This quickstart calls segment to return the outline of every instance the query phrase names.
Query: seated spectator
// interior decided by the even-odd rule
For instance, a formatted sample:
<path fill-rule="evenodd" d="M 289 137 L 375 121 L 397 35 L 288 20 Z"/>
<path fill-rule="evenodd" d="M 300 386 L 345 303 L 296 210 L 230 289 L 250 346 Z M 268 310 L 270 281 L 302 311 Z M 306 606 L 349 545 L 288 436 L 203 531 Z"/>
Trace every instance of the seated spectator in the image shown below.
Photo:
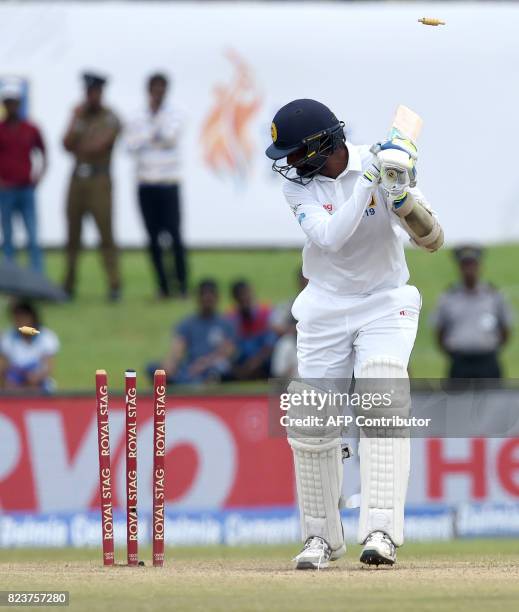
<path fill-rule="evenodd" d="M 255 303 L 250 285 L 245 280 L 239 280 L 232 285 L 231 294 L 236 305 L 228 317 L 234 325 L 237 341 L 237 354 L 231 375 L 238 380 L 251 380 L 268 378 L 270 370 L 270 361 L 274 344 L 276 340 L 276 334 L 270 326 L 271 308 L 265 305 Z"/>
<path fill-rule="evenodd" d="M 297 344 L 296 321 L 294 319 L 291 325 L 283 336 L 277 339 L 273 352 L 271 363 L 271 375 L 276 378 L 291 378 L 298 377 L 297 350 Z"/>
<path fill-rule="evenodd" d="M 271 314 L 270 323 L 272 328 L 279 337 L 275 344 L 271 362 L 271 375 L 275 377 L 284 378 L 298 377 L 297 356 L 297 344 L 296 321 L 293 316 L 291 311 L 295 298 L 294 298 L 276 306 Z M 302 292 L 306 286 L 308 281 L 303 275 L 300 268 L 297 273 L 298 286 L 299 292 Z"/>
<path fill-rule="evenodd" d="M 235 350 L 233 328 L 229 321 L 219 314 L 217 310 L 218 300 L 218 291 L 216 283 L 212 280 L 203 280 L 198 287 L 198 312 L 182 321 L 177 327 L 174 333 L 170 352 L 163 366 L 167 374 L 168 383 L 175 384 L 183 384 L 202 383 L 220 380 L 228 375 L 231 368 L 231 358 Z M 147 369 L 152 377 L 157 364 L 150 364 Z"/>
<path fill-rule="evenodd" d="M 450 360 L 449 375 L 450 379 L 471 378 L 500 378 L 502 373 L 498 358 L 498 353 L 509 338 L 512 317 L 501 293 L 490 284 L 482 281 L 480 277 L 480 261 L 482 253 L 481 249 L 471 246 L 464 246 L 453 250 L 458 264 L 461 282 L 448 289 L 440 298 L 437 309 L 433 316 L 433 322 L 436 329 L 439 344 Z"/>
<path fill-rule="evenodd" d="M 20 301 L 12 304 L 10 308 L 10 317 L 14 326 L 3 333 L 0 343 L 0 373 L 4 390 L 37 390 L 49 393 L 54 389 L 54 382 L 51 377 L 54 366 L 54 358 L 59 349 L 59 340 L 54 332 L 41 326 L 40 318 L 34 306 L 28 302 Z M 31 336 L 22 335 L 17 329 L 23 326 L 34 327 L 40 331 L 39 335 Z"/>

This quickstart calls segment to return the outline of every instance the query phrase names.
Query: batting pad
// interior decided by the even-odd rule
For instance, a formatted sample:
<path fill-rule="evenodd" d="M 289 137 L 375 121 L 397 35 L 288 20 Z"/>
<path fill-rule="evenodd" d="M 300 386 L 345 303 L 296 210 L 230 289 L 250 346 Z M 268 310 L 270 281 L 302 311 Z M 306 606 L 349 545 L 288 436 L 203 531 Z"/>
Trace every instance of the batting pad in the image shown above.
<path fill-rule="evenodd" d="M 303 542 L 310 536 L 319 536 L 325 539 L 334 551 L 344 546 L 344 538 L 339 508 L 341 496 L 343 467 L 342 460 L 341 439 L 297 438 L 291 437 L 289 441 L 293 451 Z"/>
<path fill-rule="evenodd" d="M 361 484 L 361 503 L 358 536 L 359 543 L 364 543 L 369 534 L 375 531 L 381 531 L 389 535 L 395 545 L 400 547 L 403 543 L 404 510 L 410 467 L 410 448 L 409 431 L 405 428 L 383 427 L 362 427 L 360 433 L 359 449 Z M 388 407 L 381 407 L 363 414 L 370 417 L 399 415 L 405 416 L 409 415 L 410 401 L 409 384 L 407 370 L 403 363 L 392 357 L 378 357 L 368 361 L 361 367 L 359 375 L 359 386 L 363 387 L 362 392 L 369 388 L 372 392 L 378 387 L 392 390 L 392 405 Z M 366 378 L 374 381 L 372 386 Z"/>

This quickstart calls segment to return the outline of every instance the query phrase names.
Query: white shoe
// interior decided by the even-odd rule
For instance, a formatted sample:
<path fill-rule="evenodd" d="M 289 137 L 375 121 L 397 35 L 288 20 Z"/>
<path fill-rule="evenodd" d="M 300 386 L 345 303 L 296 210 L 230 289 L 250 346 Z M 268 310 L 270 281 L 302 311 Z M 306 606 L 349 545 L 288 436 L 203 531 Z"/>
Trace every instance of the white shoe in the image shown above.
<path fill-rule="evenodd" d="M 296 569 L 304 570 L 305 569 L 324 569 L 328 567 L 334 553 L 325 539 L 317 536 L 312 536 L 307 539 L 301 552 L 292 560 L 296 562 Z M 345 546 L 344 551 L 333 558 L 335 559 L 345 552 Z M 335 552 L 339 553 L 340 549 Z"/>
<path fill-rule="evenodd" d="M 360 557 L 360 561 L 368 565 L 377 565 L 384 564 L 393 565 L 396 561 L 396 548 L 389 536 L 381 531 L 375 531 L 368 536 L 365 542 L 364 548 Z"/>

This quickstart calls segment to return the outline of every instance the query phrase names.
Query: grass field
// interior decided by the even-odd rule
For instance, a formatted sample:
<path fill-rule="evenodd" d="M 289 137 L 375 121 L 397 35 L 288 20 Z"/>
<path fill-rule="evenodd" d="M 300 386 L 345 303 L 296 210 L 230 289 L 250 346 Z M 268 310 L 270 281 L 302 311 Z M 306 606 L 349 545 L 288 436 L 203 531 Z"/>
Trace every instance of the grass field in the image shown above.
<path fill-rule="evenodd" d="M 169 609 L 181 611 L 299 611 L 332 610 L 400 612 L 485 612 L 491 610 L 510 612 L 519 610 L 519 547 L 516 540 L 467 540 L 445 543 L 411 543 L 401 549 L 396 567 L 366 568 L 357 562 L 359 546 L 352 546 L 346 557 L 324 572 L 295 572 L 290 561 L 296 547 L 180 548 L 167 551 L 167 565 L 163 569 L 118 567 L 102 569 L 98 550 L 0 550 L 0 589 L 19 590 L 69 590 L 71 610 L 123 610 L 127 611 Z M 148 550 L 143 557 L 150 559 Z"/>
<path fill-rule="evenodd" d="M 105 281 L 97 253 L 89 252 L 84 255 L 81 264 L 81 280 L 76 301 L 67 305 L 43 305 L 44 322 L 58 333 L 62 342 L 62 349 L 57 362 L 56 378 L 60 390 L 91 390 L 93 373 L 96 368 L 104 367 L 111 373 L 114 386 L 121 386 L 122 378 L 118 375 L 127 367 L 141 368 L 147 361 L 161 358 L 167 350 L 172 325 L 193 310 L 193 299 L 162 302 L 154 301 L 154 287 L 147 255 L 139 251 L 123 252 L 124 300 L 119 304 L 106 304 L 105 299 Z M 203 277 L 215 277 L 222 286 L 222 307 L 229 306 L 228 288 L 235 278 L 247 278 L 253 282 L 259 299 L 273 304 L 290 298 L 296 291 L 295 273 L 300 263 L 300 251 L 200 251 L 191 253 L 190 264 L 193 285 Z M 433 255 L 410 249 L 408 256 L 412 283 L 418 286 L 423 296 L 423 308 L 418 338 L 411 362 L 411 372 L 414 377 L 440 377 L 444 372 L 444 362 L 435 345 L 428 322 L 429 315 L 441 291 L 456 278 L 450 251 L 441 251 Z M 519 311 L 519 279 L 516 263 L 519 259 L 519 244 L 489 248 L 485 262 L 485 277 L 504 290 L 515 311 Z M 519 377 L 519 338 L 515 336 L 503 354 L 508 376 Z M 49 276 L 59 282 L 63 271 L 63 256 L 53 251 L 46 257 Z M 1 327 L 6 325 L 4 307 L 0 319 Z"/>

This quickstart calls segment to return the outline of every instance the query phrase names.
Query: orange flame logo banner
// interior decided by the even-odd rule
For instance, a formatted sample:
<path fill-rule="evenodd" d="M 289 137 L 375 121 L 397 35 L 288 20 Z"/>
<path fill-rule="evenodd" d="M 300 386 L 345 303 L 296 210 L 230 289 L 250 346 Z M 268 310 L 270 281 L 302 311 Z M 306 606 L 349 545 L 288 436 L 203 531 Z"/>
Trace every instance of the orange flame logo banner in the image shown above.
<path fill-rule="evenodd" d="M 251 69 L 241 57 L 235 51 L 227 51 L 226 56 L 233 66 L 234 70 L 233 78 L 229 84 L 217 84 L 214 89 L 214 103 L 202 126 L 201 139 L 204 161 L 211 170 L 219 175 L 230 175 L 240 179 L 245 178 L 250 171 L 254 148 L 253 142 L 249 132 L 251 121 L 261 105 L 261 100 L 253 76 Z"/>

